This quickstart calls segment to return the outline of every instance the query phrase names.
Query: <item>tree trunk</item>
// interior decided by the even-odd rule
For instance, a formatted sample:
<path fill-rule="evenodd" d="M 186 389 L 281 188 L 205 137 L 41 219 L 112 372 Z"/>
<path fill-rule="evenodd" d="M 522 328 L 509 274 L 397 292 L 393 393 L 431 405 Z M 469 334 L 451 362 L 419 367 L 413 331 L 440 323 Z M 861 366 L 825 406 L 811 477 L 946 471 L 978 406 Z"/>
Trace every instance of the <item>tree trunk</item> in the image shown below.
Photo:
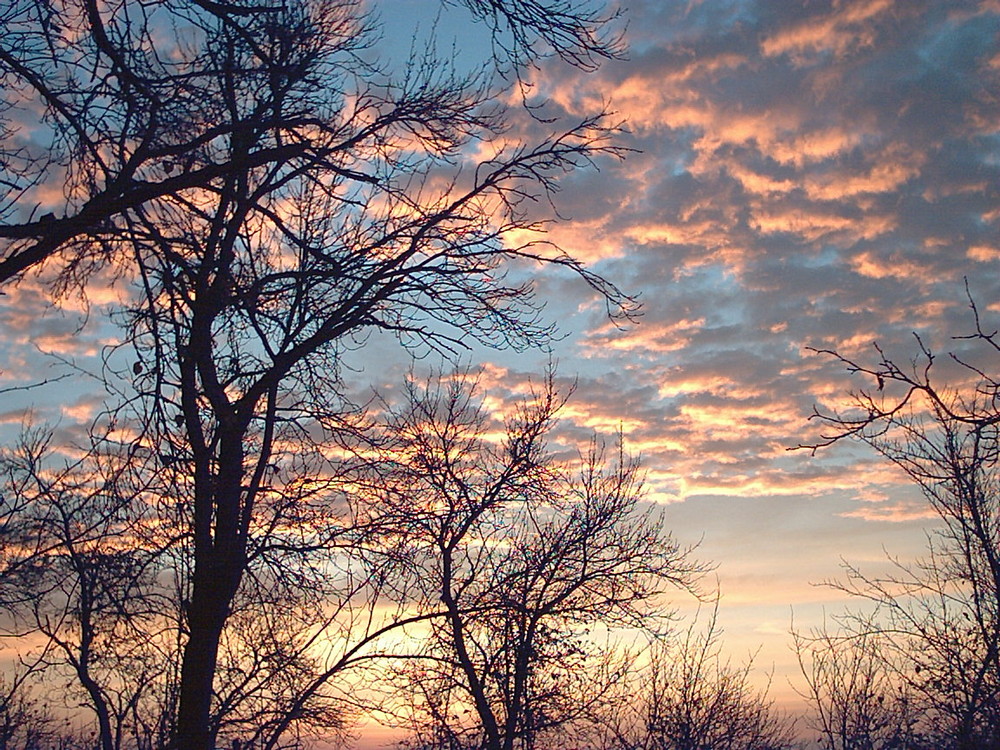
<path fill-rule="evenodd" d="M 228 429 L 219 441 L 218 470 L 214 477 L 206 465 L 196 469 L 195 508 L 195 549 L 191 599 L 187 615 L 189 632 L 182 659 L 178 714 L 173 750 L 214 750 L 217 727 L 212 720 L 212 703 L 220 640 L 230 612 L 231 604 L 242 579 L 246 563 L 246 538 L 241 529 L 240 518 L 243 470 L 243 425 L 227 425 Z"/>
<path fill-rule="evenodd" d="M 215 553 L 196 558 L 192 596 L 188 611 L 189 632 L 183 655 L 180 682 L 178 715 L 173 744 L 174 750 L 214 750 L 216 730 L 211 721 L 211 711 L 219 645 L 228 614 L 232 588 L 226 579 L 230 577 Z"/>

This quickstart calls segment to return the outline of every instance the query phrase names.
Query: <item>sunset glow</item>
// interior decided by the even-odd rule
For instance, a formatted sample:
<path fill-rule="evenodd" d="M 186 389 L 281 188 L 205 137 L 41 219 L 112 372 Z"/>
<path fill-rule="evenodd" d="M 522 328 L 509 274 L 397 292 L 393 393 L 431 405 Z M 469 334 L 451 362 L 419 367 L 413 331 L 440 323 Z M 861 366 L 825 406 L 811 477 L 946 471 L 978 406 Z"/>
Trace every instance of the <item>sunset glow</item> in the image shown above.
<path fill-rule="evenodd" d="M 1000 0 L 632 0 L 624 5 L 629 53 L 586 72 L 552 55 L 525 69 L 517 87 L 504 91 L 514 114 L 503 135 L 452 152 L 411 187 L 413 202 L 369 188 L 366 174 L 336 195 L 338 209 L 379 218 L 363 231 L 332 226 L 338 219 L 296 213 L 298 195 L 277 201 L 252 232 L 289 278 L 313 249 L 286 242 L 271 220 L 318 230 L 389 265 L 442 267 L 438 284 L 456 267 L 420 221 L 443 212 L 497 160 L 561 123 L 575 123 L 605 105 L 621 127 L 606 136 L 624 153 L 576 157 L 583 169 L 552 169 L 554 220 L 544 195 L 531 195 L 527 218 L 504 232 L 508 193 L 484 191 L 434 231 L 460 227 L 474 237 L 461 259 L 475 293 L 498 281 L 531 286 L 541 304 L 540 325 L 556 324 L 550 345 L 490 347 L 468 336 L 472 323 L 426 315 L 432 331 L 449 330 L 436 350 L 407 335 L 413 320 L 402 316 L 383 328 L 358 326 L 336 342 L 337 382 L 346 403 L 380 417 L 430 371 L 470 370 L 485 414 L 480 439 L 500 452 L 516 405 L 541 394 L 550 369 L 559 395 L 569 396 L 546 445 L 554 467 L 576 466 L 596 438 L 641 457 L 646 502 L 662 511 L 676 541 L 713 568 L 704 589 L 719 590 L 724 652 L 737 662 L 756 654 L 751 679 L 793 715 L 806 710 L 790 633 L 821 626 L 853 601 L 842 591 L 821 584 L 840 578 L 844 562 L 872 570 L 921 556 L 937 518 L 908 476 L 861 444 L 845 441 L 816 452 L 800 446 L 822 443 L 824 426 L 813 414 L 849 412 L 859 388 L 895 397 L 894 384 L 851 372 L 824 349 L 864 362 L 878 362 L 876 344 L 899 363 L 921 358 L 923 344 L 960 389 L 972 381 L 961 360 L 996 374 L 996 356 L 959 337 L 976 332 L 972 300 L 986 330 L 1000 328 Z M 0 443 L 10 446 L 27 427 L 48 426 L 61 456 L 76 458 L 91 444 L 90 425 L 103 424 L 105 436 L 163 469 L 177 459 L 131 425 L 113 423 L 108 404 L 129 401 L 148 375 L 126 333 L 135 322 L 121 311 L 147 280 L 125 261 L 98 267 L 81 290 L 68 283 L 49 293 L 63 256 L 55 256 L 0 292 Z M 475 73 L 491 50 L 488 34 L 472 30 L 468 10 L 432 0 L 364 0 L 382 18 L 382 40 L 356 58 L 400 68 L 399 50 L 434 43 L 461 74 Z M 312 500 L 334 490 L 356 496 L 368 491 L 360 480 L 308 476 L 294 435 L 275 438 L 276 458 L 257 472 L 265 496 L 289 505 L 254 521 L 250 533 L 317 533 L 332 522 Z M 10 223 L 27 222 L 82 201 L 55 168 L 18 198 Z M 233 354 L 232 377 L 220 391 L 235 403 L 253 381 L 245 373 L 293 339 L 262 334 Z M 563 260 L 562 250 L 639 302 L 637 314 L 609 320 L 607 301 L 573 269 L 536 260 Z M 365 154 L 404 162 L 426 144 L 427 134 L 404 127 Z M 31 108 L 12 108 L 10 118 L 26 148 L 41 154 L 52 135 Z M 327 469 L 349 458 L 379 458 L 372 445 L 325 444 L 314 453 Z M 210 214 L 219 190 L 180 190 L 161 205 Z M 383 747 L 399 735 L 362 710 L 360 748 Z M 372 126 L 381 113 L 360 99 L 344 109 L 345 127 Z M 685 619 L 706 606 L 680 590 L 665 601 Z M 182 406 L 178 396 L 163 424 L 206 410 L 207 399 Z M 447 490 L 425 506 L 398 494 L 431 516 L 449 508 Z M 392 643 L 409 644 L 431 630 L 421 621 Z M 335 662 L 354 642 L 323 636 Z M 462 464 L 460 442 L 441 449 L 440 462 Z M 400 464 L 422 460 L 417 443 L 397 453 Z M 389 557 L 397 537 L 387 537 L 368 550 Z M 361 159 L 337 168 L 355 177 L 366 169 Z M 495 247 L 519 256 L 494 262 Z M 11 661 L 16 649 L 5 641 L 0 656 Z M 278 410 L 298 406 L 283 391 Z"/>

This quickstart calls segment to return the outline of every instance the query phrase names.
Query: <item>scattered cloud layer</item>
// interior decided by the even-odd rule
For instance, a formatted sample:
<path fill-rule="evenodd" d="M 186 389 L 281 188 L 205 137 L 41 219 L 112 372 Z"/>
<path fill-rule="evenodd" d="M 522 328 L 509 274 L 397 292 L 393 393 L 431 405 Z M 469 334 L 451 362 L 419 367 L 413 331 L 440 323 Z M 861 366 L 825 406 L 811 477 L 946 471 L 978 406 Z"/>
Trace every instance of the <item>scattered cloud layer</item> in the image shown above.
<path fill-rule="evenodd" d="M 639 325 L 618 329 L 605 319 L 601 305 L 579 305 L 586 291 L 576 279 L 542 277 L 538 286 L 569 337 L 555 348 L 561 375 L 577 387 L 559 438 L 580 445 L 592 431 L 621 429 L 630 447 L 644 457 L 651 499 L 663 503 L 670 524 L 684 540 L 701 541 L 701 555 L 718 562 L 728 648 L 738 655 L 763 646 L 758 663 L 775 668 L 778 698 L 794 703 L 795 666 L 788 647 L 788 627 L 811 627 L 845 605 L 842 593 L 812 584 L 837 577 L 842 559 L 876 570 L 888 551 L 903 558 L 920 554 L 934 517 L 902 473 L 857 444 L 817 452 L 787 450 L 820 436 L 812 408 L 847 409 L 849 392 L 865 384 L 811 348 L 832 348 L 853 356 L 868 356 L 875 341 L 904 362 L 918 353 L 914 332 L 939 353 L 966 346 L 950 337 L 973 330 L 965 283 L 983 311 L 1000 312 L 1000 2 L 863 0 L 781 3 L 746 0 L 637 1 L 630 3 L 631 59 L 585 77 L 556 64 L 539 72 L 537 87 L 555 114 L 579 116 L 607 103 L 627 125 L 623 143 L 637 150 L 624 161 L 567 180 L 558 205 L 568 221 L 553 226 L 551 237 L 644 302 Z M 502 372 L 493 380 L 512 389 L 543 364 L 489 355 Z"/>
<path fill-rule="evenodd" d="M 671 525 L 688 541 L 703 535 L 704 557 L 720 561 L 719 575 L 734 607 L 771 607 L 726 625 L 751 647 L 766 632 L 782 640 L 790 602 L 818 606 L 833 597 L 807 583 L 836 575 L 837 557 L 881 556 L 880 546 L 905 538 L 919 548 L 929 514 L 900 474 L 858 446 L 844 446 L 816 455 L 787 449 L 816 438 L 819 427 L 808 420 L 815 404 L 841 409 L 855 381 L 810 346 L 862 356 L 875 340 L 904 360 L 914 353 L 913 331 L 938 351 L 961 345 L 948 337 L 971 330 L 964 280 L 983 309 L 1000 314 L 1000 0 L 826 0 L 798 3 L 745 0 L 633 0 L 630 4 L 631 59 L 606 65 L 589 76 L 555 63 L 538 70 L 534 90 L 548 101 L 544 114 L 580 117 L 607 103 L 627 125 L 620 142 L 636 151 L 623 161 L 567 177 L 557 204 L 566 221 L 553 225 L 549 237 L 644 302 L 638 325 L 615 328 L 578 278 L 545 274 L 537 289 L 568 337 L 553 347 L 563 387 L 576 389 L 557 434 L 557 451 L 585 445 L 595 430 L 606 435 L 621 429 L 630 448 L 644 456 L 651 499 L 663 503 Z M 54 310 L 29 281 L 5 297 L 0 316 L 5 344 L 0 389 L 41 372 L 64 373 L 77 358 L 95 360 L 113 337 L 71 303 Z M 494 409 L 502 410 L 540 374 L 546 357 L 477 352 L 487 364 L 482 380 Z M 62 404 L 53 389 L 6 394 L 0 422 L 8 432 L 21 424 L 20 405 L 35 404 L 41 417 L 68 425 L 94 416 L 101 402 L 81 395 Z M 376 335 L 356 357 L 360 380 L 402 378 L 408 364 Z M 510 134 L 545 130 L 540 120 L 525 118 Z"/>
<path fill-rule="evenodd" d="M 571 178 L 559 204 L 571 220 L 552 229 L 553 238 L 644 300 L 644 314 L 638 326 L 618 331 L 598 311 L 555 310 L 576 334 L 561 350 L 563 372 L 580 375 L 571 419 L 582 427 L 619 423 L 644 454 L 663 500 L 705 495 L 776 496 L 851 492 L 857 507 L 843 512 L 863 519 L 908 521 L 920 512 L 886 493 L 902 480 L 876 466 L 845 473 L 838 458 L 785 451 L 817 434 L 807 422 L 813 404 L 842 405 L 851 383 L 835 364 L 808 351 L 809 346 L 862 354 L 876 339 L 905 360 L 914 350 L 910 332 L 919 332 L 940 349 L 950 346 L 947 336 L 971 328 L 963 279 L 984 308 L 998 298 L 1000 245 L 1000 122 L 997 3 L 832 1 L 796 4 L 710 0 L 664 3 L 651 1 L 631 4 L 632 58 L 585 79 L 561 66 L 541 71 L 537 87 L 562 114 L 581 115 L 606 101 L 627 124 L 626 144 L 637 149 L 623 164 L 603 164 L 601 173 Z M 559 300 L 571 295 L 568 281 L 549 290 Z"/>

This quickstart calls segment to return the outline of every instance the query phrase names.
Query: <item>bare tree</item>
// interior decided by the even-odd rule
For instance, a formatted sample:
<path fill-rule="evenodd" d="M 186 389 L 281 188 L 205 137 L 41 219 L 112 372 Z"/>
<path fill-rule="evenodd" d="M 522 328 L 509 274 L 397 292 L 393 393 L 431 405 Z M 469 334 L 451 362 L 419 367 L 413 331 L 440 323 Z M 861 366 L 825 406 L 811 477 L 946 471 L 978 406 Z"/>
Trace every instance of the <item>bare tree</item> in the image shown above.
<path fill-rule="evenodd" d="M 172 745 L 192 750 L 211 749 L 231 707 L 220 679 L 220 659 L 234 615 L 246 601 L 279 601 L 259 593 L 270 589 L 324 591 L 319 572 L 325 563 L 364 540 L 336 483 L 338 468 L 328 447 L 353 424 L 339 378 L 342 355 L 375 329 L 395 334 L 408 346 L 451 353 L 473 338 L 498 347 L 543 343 L 550 333 L 520 269 L 537 264 L 563 266 L 583 277 L 616 315 L 628 314 L 632 303 L 611 285 L 547 242 L 511 243 L 512 230 L 541 229 L 529 210 L 553 197 L 560 175 L 620 150 L 607 141 L 614 131 L 600 112 L 532 144 L 502 142 L 506 113 L 497 103 L 510 77 L 461 76 L 428 52 L 395 77 L 366 62 L 360 53 L 372 39 L 364 9 L 352 0 L 299 0 L 279 3 L 153 2 L 142 4 L 21 0 L 4 9 L 0 65 L 5 84 L 3 158 L 12 170 L 3 183 L 0 280 L 14 280 L 43 264 L 54 280 L 52 294 L 83 286 L 95 268 L 113 268 L 135 292 L 135 303 L 123 312 L 123 345 L 107 359 L 108 385 L 123 401 L 109 406 L 109 424 L 128 425 L 143 466 L 170 490 L 123 495 L 166 516 L 180 533 L 170 546 L 171 568 L 179 578 L 182 651 Z M 465 4 L 493 28 L 499 67 L 528 64 L 547 49 L 585 67 L 617 51 L 613 40 L 603 36 L 606 17 L 561 0 L 472 2 Z M 43 111 L 50 140 L 42 150 L 23 145 L 24 112 L 33 106 Z M 60 180 L 66 200 L 51 214 L 37 216 L 35 188 Z M 463 170 L 455 166 L 475 144 L 494 155 Z M 306 571 L 295 582 L 287 571 Z"/>
<path fill-rule="evenodd" d="M 422 716 L 416 736 L 418 746 L 490 748 L 500 750 L 549 746 L 557 735 L 564 742 L 576 726 L 595 716 L 632 663 L 624 652 L 589 636 L 594 628 L 651 633 L 663 632 L 671 616 L 662 596 L 671 589 L 691 589 L 703 568 L 665 531 L 659 514 L 641 510 L 642 488 L 637 463 L 619 450 L 610 461 L 598 445 L 592 445 L 576 473 L 545 454 L 545 438 L 563 401 L 550 377 L 534 398 L 508 416 L 502 442 L 493 438 L 497 426 L 477 400 L 474 385 L 461 375 L 442 383 L 438 378 L 421 388 L 411 385 L 407 404 L 394 412 L 384 459 L 373 465 L 372 489 L 383 498 L 376 507 L 391 508 L 405 525 L 396 554 L 406 587 L 400 593 L 443 615 L 431 622 L 431 635 L 409 671 L 409 689 Z"/>
<path fill-rule="evenodd" d="M 139 478 L 152 479 L 137 456 L 103 453 L 101 462 L 89 460 L 96 454 L 86 453 L 83 459 L 52 462 L 51 434 L 31 428 L 16 447 L 0 456 L 5 495 L 17 496 L 24 505 L 13 517 L 22 528 L 18 538 L 6 535 L 2 586 L 6 635 L 29 635 L 38 646 L 22 657 L 31 672 L 57 684 L 68 677 L 62 703 L 91 708 L 97 727 L 97 740 L 102 750 L 113 750 L 130 745 L 148 747 L 161 744 L 166 735 L 171 688 L 175 686 L 176 628 L 180 615 L 162 556 L 170 547 L 171 530 L 149 522 L 142 503 L 135 502 L 135 491 L 161 493 L 166 488 L 133 483 Z"/>
<path fill-rule="evenodd" d="M 971 335 L 958 337 L 965 342 L 966 353 L 948 357 L 954 379 L 951 386 L 939 381 L 935 354 L 917 337 L 918 357 L 901 366 L 877 346 L 872 362 L 861 362 L 827 351 L 851 371 L 869 380 L 873 387 L 855 393 L 856 412 L 846 414 L 816 413 L 831 430 L 812 450 L 846 439 L 860 439 L 901 469 L 920 490 L 941 523 L 929 535 L 928 556 L 911 564 L 894 561 L 892 570 L 884 576 L 872 576 L 848 565 L 847 580 L 837 585 L 869 603 L 875 608 L 868 614 L 845 620 L 849 631 L 861 637 L 868 629 L 877 632 L 886 668 L 919 705 L 922 730 L 932 736 L 936 747 L 979 748 L 1000 746 L 1000 536 L 1000 499 L 997 470 L 1000 381 L 994 376 L 1000 345 L 996 332 L 985 329 L 975 305 L 970 299 L 976 327 Z"/>
<path fill-rule="evenodd" d="M 22 671 L 7 682 L 0 683 L 0 750 L 42 750 L 56 746 L 59 741 L 56 720 L 41 702 L 32 695 L 27 680 L 30 672 Z"/>
<path fill-rule="evenodd" d="M 863 628 L 848 627 L 844 632 L 834 633 L 824 628 L 808 634 L 793 633 L 794 647 L 807 688 L 802 694 L 811 705 L 810 727 L 818 733 L 818 743 L 823 750 L 913 750 L 928 746 L 922 733 L 921 712 L 915 693 L 904 680 L 899 679 L 899 665 L 892 660 L 897 651 L 892 642 L 892 635 L 879 627 Z"/>
<path fill-rule="evenodd" d="M 56 256 L 67 278 L 83 279 L 93 267 L 119 261 L 132 253 L 121 239 L 140 215 L 160 203 L 203 190 L 215 192 L 221 182 L 256 168 L 267 170 L 324 159 L 325 144 L 303 131 L 334 124 L 311 101 L 305 106 L 295 90 L 305 72 L 286 56 L 296 44 L 293 31 L 280 43 L 257 34 L 289 22 L 288 4 L 258 1 L 239 3 L 193 0 L 178 4 L 159 1 L 134 5 L 123 0 L 101 4 L 93 0 L 74 0 L 56 5 L 40 0 L 13 0 L 0 14 L 5 33 L 0 45 L 0 72 L 4 94 L 0 107 L 0 151 L 6 172 L 0 186 L 0 284 Z M 585 69 L 621 52 L 621 41 L 610 25 L 615 15 L 562 0 L 509 3 L 502 0 L 468 0 L 463 4 L 492 30 L 497 61 L 515 68 L 532 63 L 544 47 Z M 372 43 L 356 3 L 339 0 L 300 6 L 314 27 L 336 34 L 340 62 L 363 72 L 364 65 L 355 54 Z M 214 95 L 222 77 L 239 86 L 263 85 L 280 98 L 294 95 L 289 107 L 253 107 L 238 113 Z M 212 48 L 222 28 L 241 40 L 246 55 L 226 72 Z M 240 137 L 243 130 L 254 125 L 285 134 L 266 143 L 250 138 L 243 150 L 220 151 L 214 143 Z M 64 184 L 65 205 L 39 215 L 37 187 Z M 38 107 L 51 140 L 32 141 L 28 123 Z M 449 141 L 448 128 L 439 128 L 434 136 Z M 323 85 L 319 98 L 340 94 Z"/>
<path fill-rule="evenodd" d="M 752 658 L 737 667 L 723 660 L 720 653 L 721 631 L 717 626 L 717 602 L 706 626 L 701 626 L 695 618 L 680 643 L 655 643 L 649 667 L 640 677 L 639 710 L 643 712 L 635 741 L 627 744 L 645 750 L 782 750 L 794 747 L 792 724 L 788 718 L 777 713 L 765 690 L 755 689 L 751 684 Z"/>

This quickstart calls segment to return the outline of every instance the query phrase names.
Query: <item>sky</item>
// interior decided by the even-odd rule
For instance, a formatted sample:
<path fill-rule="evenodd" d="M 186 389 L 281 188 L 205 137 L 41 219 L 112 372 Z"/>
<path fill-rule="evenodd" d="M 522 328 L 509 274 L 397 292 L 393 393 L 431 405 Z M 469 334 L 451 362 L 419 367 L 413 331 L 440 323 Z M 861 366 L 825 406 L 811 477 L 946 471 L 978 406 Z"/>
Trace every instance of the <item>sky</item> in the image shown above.
<path fill-rule="evenodd" d="M 913 332 L 941 353 L 963 347 L 949 337 L 971 332 L 973 323 L 964 283 L 987 320 L 1000 321 L 1000 1 L 866 1 L 636 0 L 627 4 L 629 59 L 608 63 L 589 75 L 557 62 L 541 66 L 532 80 L 549 113 L 577 118 L 607 105 L 628 130 L 619 141 L 633 150 L 624 161 L 575 174 L 563 183 L 557 204 L 564 219 L 551 227 L 550 238 L 643 302 L 642 315 L 636 325 L 616 328 L 577 279 L 542 273 L 538 291 L 566 337 L 553 348 L 560 376 L 577 387 L 559 429 L 574 437 L 623 429 L 629 448 L 642 455 L 652 499 L 664 504 L 669 523 L 679 538 L 700 543 L 699 555 L 716 563 L 727 649 L 737 660 L 755 652 L 759 678 L 771 672 L 771 693 L 782 705 L 795 706 L 801 682 L 790 646 L 789 628 L 807 630 L 849 605 L 839 593 L 818 584 L 838 577 L 843 559 L 875 573 L 890 553 L 905 559 L 920 554 L 933 521 L 917 489 L 863 446 L 842 445 L 815 455 L 789 449 L 818 437 L 813 407 L 843 408 L 848 390 L 864 385 L 810 347 L 867 357 L 875 341 L 904 362 L 917 353 Z M 494 398 L 517 394 L 544 367 L 546 354 L 475 353 Z M 384 12 L 391 32 L 399 21 L 391 1 Z M 447 40 L 447 16 L 438 35 Z"/>
<path fill-rule="evenodd" d="M 549 238 L 642 302 L 642 315 L 634 324 L 616 328 L 579 278 L 542 272 L 536 286 L 564 337 L 549 352 L 470 351 L 467 364 L 483 368 L 482 383 L 499 409 L 523 392 L 553 358 L 562 383 L 577 385 L 557 433 L 565 445 L 622 429 L 629 449 L 642 455 L 651 500 L 660 503 L 677 538 L 700 545 L 698 556 L 716 564 L 726 649 L 738 660 L 754 652 L 760 680 L 770 672 L 772 694 L 782 705 L 795 706 L 797 677 L 788 629 L 815 627 L 847 604 L 839 593 L 818 584 L 838 576 L 842 559 L 874 571 L 889 555 L 918 555 L 933 520 L 915 487 L 861 445 L 840 445 L 818 454 L 788 450 L 817 437 L 813 406 L 837 408 L 857 382 L 812 348 L 834 348 L 848 355 L 867 356 L 874 341 L 904 361 L 916 352 L 913 331 L 940 352 L 964 345 L 948 338 L 972 330 L 965 283 L 987 319 L 1000 319 L 1000 0 L 826 0 L 634 0 L 626 6 L 628 55 L 589 74 L 552 60 L 527 75 L 550 114 L 572 120 L 607 105 L 625 126 L 618 142 L 633 150 L 622 163 L 606 161 L 564 179 L 557 203 L 562 219 L 551 226 Z M 0 313 L 6 352 L 0 386 L 37 373 L 41 362 L 55 375 L 68 371 L 42 352 L 82 357 L 97 352 L 113 333 L 99 327 L 80 337 L 81 306 L 70 300 L 54 311 L 26 285 Z M 60 401 L 46 388 L 7 395 L 0 419 L 11 430 L 21 424 L 26 403 L 67 423 L 96 409 L 106 395 L 96 391 Z M 408 39 L 414 19 L 432 27 L 431 1 L 382 0 L 385 40 Z M 360 377 L 400 378 L 410 363 L 394 344 L 376 339 L 356 356 Z M 436 36 L 474 63 L 472 48 L 482 48 L 456 8 L 442 14 Z M 696 605 L 679 597 L 676 606 L 689 615 Z"/>

